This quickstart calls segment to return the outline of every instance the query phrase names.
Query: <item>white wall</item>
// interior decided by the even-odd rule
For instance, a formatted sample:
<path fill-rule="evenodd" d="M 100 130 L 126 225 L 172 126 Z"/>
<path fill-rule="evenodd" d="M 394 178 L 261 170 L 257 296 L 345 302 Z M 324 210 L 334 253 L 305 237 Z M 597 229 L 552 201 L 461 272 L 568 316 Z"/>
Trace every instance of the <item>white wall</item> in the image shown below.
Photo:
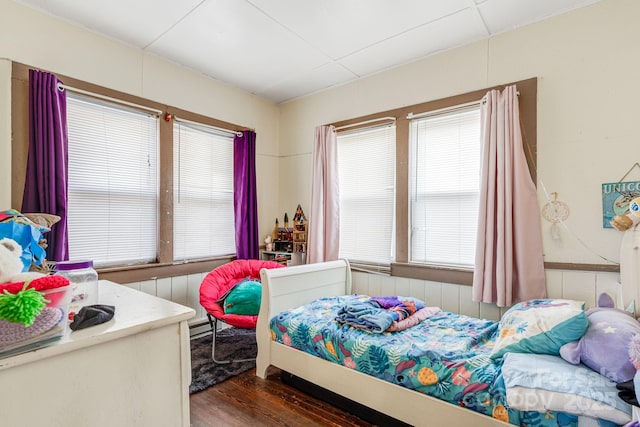
<path fill-rule="evenodd" d="M 418 298 L 424 301 L 430 306 L 436 306 L 451 312 L 498 321 L 508 308 L 499 308 L 493 304 L 476 303 L 471 301 L 471 287 L 451 284 L 357 272 L 352 272 L 353 293 L 369 295 L 393 294 Z M 564 298 L 585 301 L 587 307 L 597 306 L 597 297 L 601 292 L 606 292 L 615 297 L 620 291 L 618 273 L 566 271 L 555 270 L 546 272 L 546 280 L 552 290 L 549 296 L 553 298 Z M 199 287 L 206 273 L 189 275 L 127 283 L 122 285 L 193 308 L 197 313 L 189 322 L 193 336 L 210 330 L 205 311 L 199 303 Z M 630 301 L 625 301 L 619 308 L 625 308 Z"/>
<path fill-rule="evenodd" d="M 0 202 L 0 208 L 9 206 L 11 197 L 10 186 L 3 184 L 11 182 L 11 152 L 10 148 L 11 128 L 11 65 L 10 61 L 0 59 L 0 184 Z"/>
<path fill-rule="evenodd" d="M 144 53 L 140 50 L 104 37 L 8 0 L 0 0 L 0 209 L 8 209 L 10 202 L 10 85 L 11 65 L 9 60 L 22 63 L 110 88 L 255 129 L 257 134 L 257 178 L 261 235 L 270 233 L 275 215 L 281 215 L 277 202 L 279 189 L 276 172 L 278 168 L 279 108 L 275 104 L 181 66 Z"/>
<path fill-rule="evenodd" d="M 185 68 L 7 0 L 0 0 L 0 209 L 9 208 L 10 148 L 10 59 L 256 129 L 258 135 L 257 164 L 261 238 L 270 232 L 275 218 L 293 210 L 299 202 L 308 213 L 309 204 L 312 140 L 315 126 L 531 77 L 538 77 L 538 184 L 540 205 L 547 201 L 543 189 L 558 193 L 560 200 L 569 204 L 571 215 L 559 241 L 551 239 L 548 223 L 543 221 L 545 260 L 557 262 L 606 263 L 598 255 L 617 261 L 621 235 L 612 229 L 602 229 L 601 184 L 618 180 L 640 157 L 636 124 L 640 115 L 638 72 L 640 65 L 637 43 L 640 38 L 640 2 L 633 0 L 609 0 L 504 34 L 279 106 Z M 559 281 L 550 280 L 551 294 L 558 294 Z M 640 180 L 637 169 L 627 179 Z"/>
<path fill-rule="evenodd" d="M 293 191 L 281 194 L 281 205 L 291 205 L 297 201 L 309 206 L 311 155 L 314 126 L 320 125 L 532 77 L 538 77 L 538 192 L 541 207 L 547 202 L 543 189 L 558 193 L 559 199 L 569 205 L 571 214 L 567 221 L 570 231 L 563 230 L 561 241 L 552 240 L 550 233 L 550 223 L 543 221 L 545 260 L 553 262 L 606 263 L 599 255 L 617 262 L 621 234 L 614 230 L 602 228 L 601 184 L 619 180 L 640 157 L 637 125 L 640 115 L 640 91 L 638 42 L 640 38 L 640 2 L 633 0 L 606 0 L 600 3 L 473 44 L 445 52 L 408 65 L 285 104 L 281 108 L 281 154 L 292 157 L 283 158 L 280 181 Z M 628 180 L 640 180 L 640 173 L 636 169 Z"/>
<path fill-rule="evenodd" d="M 500 308 L 493 304 L 477 303 L 472 301 L 472 288 L 467 286 L 398 277 L 393 277 L 357 272 L 353 272 L 353 293 L 369 295 L 398 295 L 414 297 L 425 301 L 428 306 L 436 306 L 446 311 L 475 317 L 499 320 L 509 307 Z M 584 301 L 587 308 L 597 306 L 597 296 L 604 292 L 612 296 L 617 301 L 618 296 L 623 294 L 622 288 L 619 284 L 619 277 L 618 273 L 551 270 L 546 272 L 546 279 L 550 298 L 569 299 Z M 618 304 L 618 308 L 624 309 L 632 301 L 628 300 Z"/>

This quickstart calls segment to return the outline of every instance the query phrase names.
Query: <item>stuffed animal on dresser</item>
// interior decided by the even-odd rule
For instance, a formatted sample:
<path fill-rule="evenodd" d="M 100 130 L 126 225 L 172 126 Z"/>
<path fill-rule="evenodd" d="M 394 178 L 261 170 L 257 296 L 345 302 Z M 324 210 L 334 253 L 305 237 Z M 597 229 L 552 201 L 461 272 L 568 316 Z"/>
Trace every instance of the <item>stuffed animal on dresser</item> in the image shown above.
<path fill-rule="evenodd" d="M 15 240 L 8 238 L 0 239 L 0 283 L 17 282 L 23 282 L 35 279 L 43 276 L 44 274 L 37 272 L 23 272 L 24 265 L 21 259 L 23 249 Z"/>

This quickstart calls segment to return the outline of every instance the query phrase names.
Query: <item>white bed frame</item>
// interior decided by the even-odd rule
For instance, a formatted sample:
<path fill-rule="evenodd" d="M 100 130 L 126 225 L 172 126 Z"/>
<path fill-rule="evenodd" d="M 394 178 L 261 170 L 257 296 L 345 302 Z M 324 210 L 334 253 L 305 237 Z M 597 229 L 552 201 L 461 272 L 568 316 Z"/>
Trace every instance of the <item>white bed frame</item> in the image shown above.
<path fill-rule="evenodd" d="M 343 260 L 296 266 L 279 269 L 265 269 L 261 270 L 262 292 L 262 299 L 257 328 L 258 353 L 256 375 L 266 379 L 270 367 L 275 367 L 368 407 L 414 426 L 483 427 L 507 426 L 512 425 L 484 415 L 376 378 L 272 341 L 269 320 L 278 313 L 310 302 L 321 297 L 351 294 L 351 274 L 348 262 Z"/>

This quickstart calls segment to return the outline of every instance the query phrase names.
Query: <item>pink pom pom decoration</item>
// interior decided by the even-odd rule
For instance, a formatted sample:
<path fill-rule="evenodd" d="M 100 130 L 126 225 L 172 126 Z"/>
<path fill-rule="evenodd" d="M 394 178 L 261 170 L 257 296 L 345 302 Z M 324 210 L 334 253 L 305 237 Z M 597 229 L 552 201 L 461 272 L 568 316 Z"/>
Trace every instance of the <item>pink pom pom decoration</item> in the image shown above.
<path fill-rule="evenodd" d="M 628 349 L 631 362 L 636 369 L 636 370 L 640 370 L 640 334 L 635 334 L 629 342 Z"/>

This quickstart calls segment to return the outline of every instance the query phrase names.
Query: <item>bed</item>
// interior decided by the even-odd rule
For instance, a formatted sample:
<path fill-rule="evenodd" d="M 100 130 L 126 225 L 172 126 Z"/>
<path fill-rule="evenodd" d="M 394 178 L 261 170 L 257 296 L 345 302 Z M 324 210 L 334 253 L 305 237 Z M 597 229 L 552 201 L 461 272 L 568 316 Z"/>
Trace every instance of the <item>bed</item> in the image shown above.
<path fill-rule="evenodd" d="M 272 367 L 278 368 L 304 380 L 387 415 L 411 425 L 486 426 L 513 425 L 499 419 L 501 412 L 506 410 L 498 400 L 490 409 L 494 411 L 498 405 L 498 417 L 494 418 L 483 414 L 372 376 L 286 345 L 277 331 L 272 331 L 271 326 L 279 323 L 274 317 L 284 311 L 323 299 L 351 295 L 351 275 L 348 261 L 341 260 L 331 262 L 305 265 L 273 270 L 261 270 L 263 295 L 257 327 L 258 354 L 256 374 L 265 379 Z M 475 344 L 471 344 L 475 352 L 487 340 L 474 334 Z M 523 417 L 523 425 L 547 425 L 544 420 L 527 420 Z M 558 421 L 555 425 L 578 425 L 577 416 L 567 421 Z M 485 328 L 490 334 L 491 322 L 485 324 L 479 323 L 478 330 Z M 328 352 L 335 356 L 338 344 Z M 546 417 L 559 417 L 555 412 L 549 412 Z M 579 425 L 599 425 L 585 422 Z"/>

